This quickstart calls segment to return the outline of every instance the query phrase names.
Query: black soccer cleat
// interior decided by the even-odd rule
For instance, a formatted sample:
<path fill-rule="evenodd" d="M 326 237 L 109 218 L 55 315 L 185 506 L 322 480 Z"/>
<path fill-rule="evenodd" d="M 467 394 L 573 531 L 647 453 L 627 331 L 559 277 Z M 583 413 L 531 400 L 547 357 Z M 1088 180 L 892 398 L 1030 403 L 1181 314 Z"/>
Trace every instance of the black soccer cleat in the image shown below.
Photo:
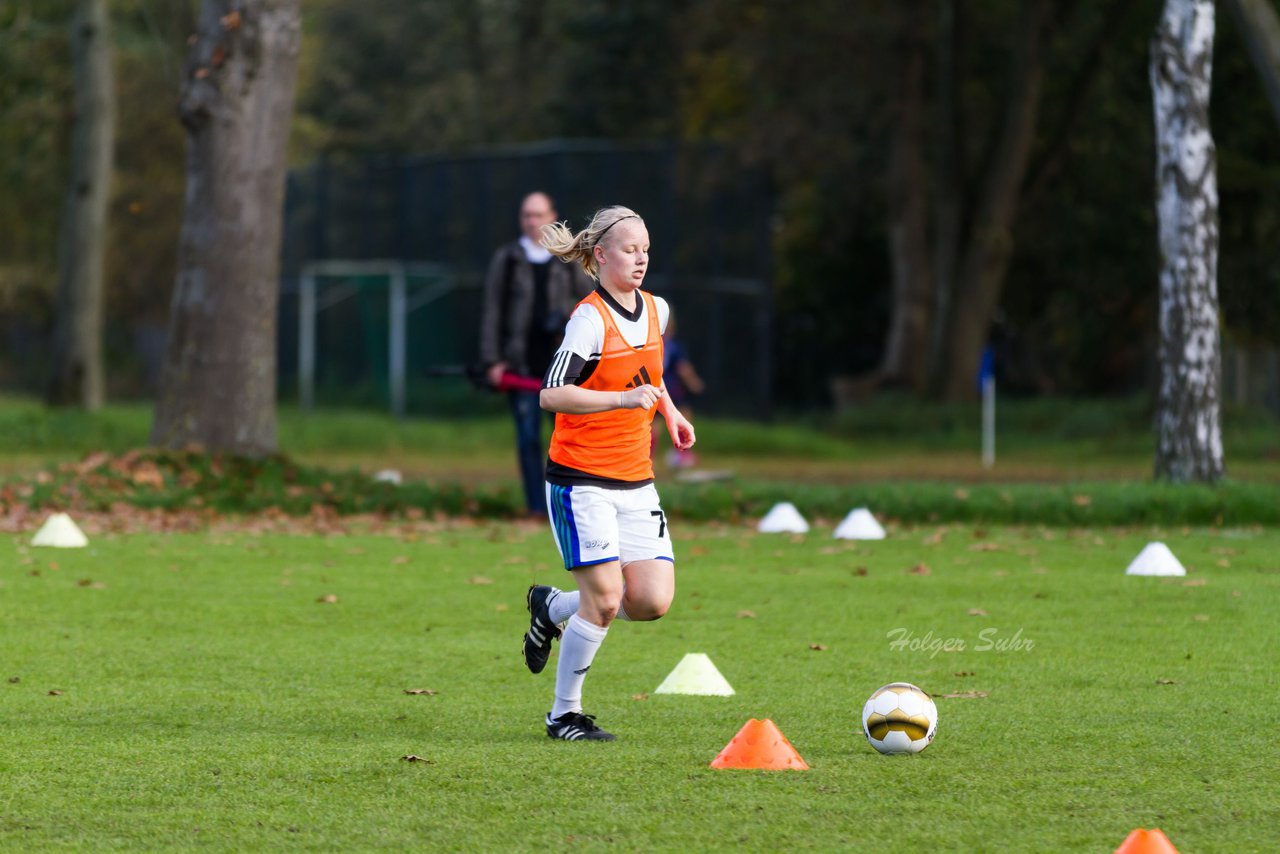
<path fill-rule="evenodd" d="M 613 741 L 617 737 L 603 730 L 596 725 L 594 716 L 584 714 L 580 712 L 568 712 L 553 720 L 548 712 L 546 719 L 546 727 L 548 736 L 552 738 L 570 741 L 582 740 Z"/>
<path fill-rule="evenodd" d="M 548 601 L 556 591 L 554 587 L 534 585 L 529 588 L 527 595 L 527 606 L 530 616 L 530 626 L 523 639 L 522 650 L 525 664 L 534 675 L 540 673 L 544 668 L 550 653 L 553 639 L 560 637 L 561 631 L 552 621 L 549 614 Z"/>

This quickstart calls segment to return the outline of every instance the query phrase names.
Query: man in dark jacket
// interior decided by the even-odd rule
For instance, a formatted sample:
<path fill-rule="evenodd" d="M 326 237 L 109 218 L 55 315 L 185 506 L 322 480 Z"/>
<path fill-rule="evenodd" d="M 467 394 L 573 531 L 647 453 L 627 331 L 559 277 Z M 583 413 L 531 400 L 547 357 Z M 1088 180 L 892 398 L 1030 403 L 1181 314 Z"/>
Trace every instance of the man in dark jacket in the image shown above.
<path fill-rule="evenodd" d="M 520 211 L 521 238 L 499 248 L 494 254 L 486 277 L 480 335 L 480 358 L 485 366 L 490 384 L 497 388 L 504 373 L 540 378 L 545 375 L 567 320 L 577 302 L 589 294 L 595 285 L 577 266 L 559 263 L 539 244 L 541 227 L 558 218 L 551 198 L 543 192 L 533 192 L 523 200 Z M 516 428 L 517 452 L 527 507 L 531 514 L 546 514 L 543 466 L 546 449 L 541 440 L 541 412 L 537 391 L 509 391 L 509 397 Z"/>

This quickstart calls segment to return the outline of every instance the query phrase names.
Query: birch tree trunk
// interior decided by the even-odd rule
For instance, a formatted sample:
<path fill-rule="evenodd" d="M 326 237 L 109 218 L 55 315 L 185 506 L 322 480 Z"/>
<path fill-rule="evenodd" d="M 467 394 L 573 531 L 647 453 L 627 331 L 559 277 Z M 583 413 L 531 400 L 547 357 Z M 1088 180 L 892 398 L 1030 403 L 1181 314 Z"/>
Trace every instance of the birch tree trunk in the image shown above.
<path fill-rule="evenodd" d="M 73 21 L 71 39 L 75 99 L 70 172 L 59 235 L 59 272 L 51 371 L 46 391 L 46 401 L 53 406 L 76 406 L 91 410 L 100 408 L 104 398 L 104 374 L 102 362 L 103 284 L 107 220 L 114 146 L 115 104 L 107 0 L 79 0 Z"/>
<path fill-rule="evenodd" d="M 197 445 L 209 450 L 261 456 L 276 449 L 276 334 L 279 262 L 287 139 L 292 112 L 300 38 L 300 0 L 203 0 L 197 33 L 189 53 L 178 111 L 187 131 L 186 196 L 166 356 L 151 438 L 154 445 L 173 447 Z"/>
<path fill-rule="evenodd" d="M 1153 93 L 1157 155 L 1156 174 L 1160 256 L 1160 377 L 1156 416 L 1157 443 L 1155 477 L 1173 481 L 1216 481 L 1224 472 L 1219 410 L 1220 360 L 1216 275 L 1219 246 L 1215 149 L 1210 130 L 1209 112 L 1215 15 L 1213 0 L 1166 0 L 1151 46 L 1150 76 Z"/>

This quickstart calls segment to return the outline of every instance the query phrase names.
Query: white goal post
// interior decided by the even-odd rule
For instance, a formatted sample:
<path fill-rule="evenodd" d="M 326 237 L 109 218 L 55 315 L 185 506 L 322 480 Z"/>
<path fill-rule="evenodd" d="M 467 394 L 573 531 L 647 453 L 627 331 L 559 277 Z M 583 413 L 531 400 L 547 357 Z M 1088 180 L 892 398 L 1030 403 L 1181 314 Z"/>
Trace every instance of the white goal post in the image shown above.
<path fill-rule="evenodd" d="M 447 295 L 458 286 L 449 266 L 437 263 L 391 260 L 355 260 L 333 259 L 309 262 L 302 267 L 299 282 L 299 310 L 298 366 L 299 402 L 303 409 L 313 409 L 316 365 L 316 318 L 318 313 L 356 295 L 357 287 L 349 282 L 342 287 L 329 289 L 320 299 L 318 284 L 319 279 L 351 279 L 363 277 L 385 277 L 387 283 L 388 315 L 388 353 L 391 411 L 398 418 L 405 413 L 406 353 L 406 319 L 409 314 Z M 409 277 L 433 279 L 434 283 L 410 295 L 408 285 Z"/>

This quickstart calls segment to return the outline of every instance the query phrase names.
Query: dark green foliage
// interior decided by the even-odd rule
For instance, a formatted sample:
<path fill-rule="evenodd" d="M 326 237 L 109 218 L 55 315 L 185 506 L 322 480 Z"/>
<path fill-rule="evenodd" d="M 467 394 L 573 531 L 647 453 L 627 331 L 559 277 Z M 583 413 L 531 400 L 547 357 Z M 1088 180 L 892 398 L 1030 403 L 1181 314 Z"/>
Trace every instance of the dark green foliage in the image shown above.
<path fill-rule="evenodd" d="M 896 67 L 901 3 L 647 0 L 623 4 L 562 0 L 402 3 L 385 0 L 307 0 L 293 146 L 296 166 L 319 154 L 427 153 L 557 137 L 597 135 L 720 141 L 771 172 L 779 205 L 774 234 L 777 390 L 783 403 L 808 408 L 827 400 L 830 376 L 863 372 L 876 364 L 883 343 L 889 276 L 884 227 L 888 84 Z M 1143 390 L 1152 375 L 1156 287 L 1153 155 L 1147 53 L 1158 1 L 1119 4 L 1056 2 L 1039 126 L 1000 317 L 1001 370 L 1004 387 L 1063 393 Z M 172 282 L 182 188 L 182 134 L 173 110 L 194 0 L 113 2 L 120 110 L 108 288 L 108 354 L 113 393 L 145 393 L 148 380 L 133 354 L 138 335 L 159 341 Z M 11 358 L 0 364 L 0 384 L 30 387 L 42 373 L 41 346 L 48 327 L 57 215 L 66 171 L 70 100 L 67 36 L 70 0 L 14 0 L 0 6 L 0 175 L 0 313 Z M 1228 341 L 1274 345 L 1280 324 L 1280 179 L 1273 158 L 1277 129 L 1230 15 L 1219 14 L 1212 115 L 1219 154 L 1222 205 L 1220 295 Z M 1003 0 L 967 7 L 958 81 L 966 115 L 964 151 L 973 172 L 983 160 L 1006 85 L 1009 45 L 1018 4 Z M 938 23 L 931 11 L 912 25 L 933 48 Z"/>

